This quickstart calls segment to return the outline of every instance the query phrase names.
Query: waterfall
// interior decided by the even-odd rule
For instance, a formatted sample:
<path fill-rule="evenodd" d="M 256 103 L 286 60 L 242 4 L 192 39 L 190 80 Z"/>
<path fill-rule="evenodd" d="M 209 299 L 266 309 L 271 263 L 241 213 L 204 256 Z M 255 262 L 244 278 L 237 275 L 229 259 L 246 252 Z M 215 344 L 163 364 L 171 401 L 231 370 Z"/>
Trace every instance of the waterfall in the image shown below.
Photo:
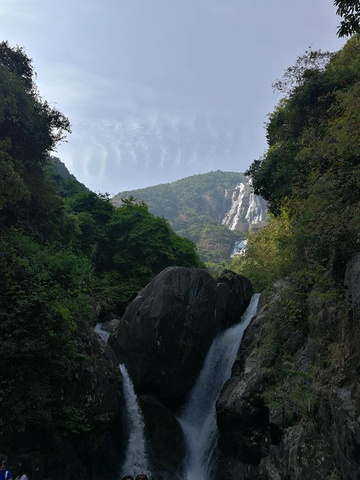
<path fill-rule="evenodd" d="M 146 452 L 146 443 L 144 431 L 144 422 L 140 407 L 139 407 L 133 385 L 125 366 L 121 363 L 120 368 L 123 378 L 123 386 L 125 405 L 127 413 L 127 417 L 129 432 L 129 437 L 125 456 L 125 460 L 122 469 L 122 476 L 127 474 L 135 476 L 141 473 L 145 473 L 149 476 L 149 470 Z"/>
<path fill-rule="evenodd" d="M 232 367 L 244 332 L 257 310 L 259 295 L 255 294 L 252 298 L 250 303 L 239 324 L 230 328 L 215 338 L 205 360 L 204 365 L 183 409 L 178 418 L 184 432 L 187 449 L 185 460 L 184 471 L 179 478 L 183 480 L 211 480 L 215 478 L 217 462 L 217 432 L 215 404 L 225 382 L 230 376 Z"/>
<path fill-rule="evenodd" d="M 232 252 L 230 256 L 230 258 L 232 258 L 238 255 L 244 256 L 246 253 L 248 240 L 246 239 L 243 240 L 235 241 L 235 244 Z"/>
<path fill-rule="evenodd" d="M 102 339 L 105 343 L 107 343 L 110 335 L 110 333 L 102 329 L 102 324 L 98 322 L 94 328 L 94 332 L 98 334 Z"/>

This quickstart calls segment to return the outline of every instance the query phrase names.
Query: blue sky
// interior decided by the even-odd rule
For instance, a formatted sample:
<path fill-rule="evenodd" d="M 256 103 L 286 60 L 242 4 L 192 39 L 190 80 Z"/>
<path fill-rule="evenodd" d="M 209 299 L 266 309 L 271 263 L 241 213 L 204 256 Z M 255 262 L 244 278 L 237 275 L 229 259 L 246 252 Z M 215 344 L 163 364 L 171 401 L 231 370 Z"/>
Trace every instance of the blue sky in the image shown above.
<path fill-rule="evenodd" d="M 346 42 L 335 35 L 339 21 L 331 0 L 63 0 L 0 0 L 0 27 L 3 40 L 24 47 L 37 72 L 37 83 L 42 96 L 69 117 L 73 132 L 65 143 L 59 145 L 56 154 L 76 177 L 93 191 L 114 194 L 121 191 L 170 182 L 195 174 L 218 170 L 241 172 L 264 153 L 266 146 L 264 123 L 280 98 L 272 89 L 272 83 L 309 48 L 336 51 Z"/>

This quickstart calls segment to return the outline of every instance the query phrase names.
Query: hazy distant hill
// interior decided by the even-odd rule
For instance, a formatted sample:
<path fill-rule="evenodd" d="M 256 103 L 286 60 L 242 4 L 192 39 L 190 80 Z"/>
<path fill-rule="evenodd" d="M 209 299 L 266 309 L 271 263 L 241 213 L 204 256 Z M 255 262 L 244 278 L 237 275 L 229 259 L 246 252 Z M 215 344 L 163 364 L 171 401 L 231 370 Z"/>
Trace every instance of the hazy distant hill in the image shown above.
<path fill-rule="evenodd" d="M 136 190 L 120 192 L 112 198 L 113 205 L 120 206 L 122 198 L 127 198 L 131 196 L 146 203 L 153 214 L 165 217 L 177 233 L 190 239 L 198 245 L 199 252 L 203 259 L 209 262 L 224 262 L 228 260 L 234 248 L 235 243 L 243 238 L 247 231 L 258 228 L 266 222 L 266 205 L 264 201 L 252 193 L 249 184 L 249 178 L 238 172 L 224 172 L 218 171 L 191 176 L 172 183 L 159 185 Z"/>

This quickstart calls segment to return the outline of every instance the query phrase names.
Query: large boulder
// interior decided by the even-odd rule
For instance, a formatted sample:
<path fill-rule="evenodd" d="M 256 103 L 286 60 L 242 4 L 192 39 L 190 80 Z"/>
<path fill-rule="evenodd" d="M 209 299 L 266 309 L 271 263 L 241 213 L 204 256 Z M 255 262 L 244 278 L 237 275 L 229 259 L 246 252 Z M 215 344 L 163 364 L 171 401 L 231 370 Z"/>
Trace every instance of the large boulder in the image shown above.
<path fill-rule="evenodd" d="M 167 407 L 154 396 L 146 395 L 138 397 L 144 419 L 149 458 L 153 475 L 161 475 L 169 480 L 175 477 L 175 472 L 179 471 L 185 452 L 185 444 L 183 431 L 178 421 L 170 409 Z"/>
<path fill-rule="evenodd" d="M 224 307 L 223 328 L 227 328 L 237 323 L 247 307 L 254 292 L 252 285 L 249 279 L 230 270 L 225 270 L 217 279 L 219 288 L 224 285 L 228 291 L 226 295 L 224 290 L 224 296 L 226 300 Z"/>
<path fill-rule="evenodd" d="M 217 305 L 218 289 L 216 281 L 204 270 L 193 268 L 169 267 L 156 276 L 139 294 L 130 305 L 120 321 L 118 332 L 111 337 L 110 342 L 118 356 L 120 362 L 125 363 L 136 390 L 141 394 L 152 394 L 163 400 L 176 400 L 182 397 L 195 381 L 210 345 L 219 328 Z"/>

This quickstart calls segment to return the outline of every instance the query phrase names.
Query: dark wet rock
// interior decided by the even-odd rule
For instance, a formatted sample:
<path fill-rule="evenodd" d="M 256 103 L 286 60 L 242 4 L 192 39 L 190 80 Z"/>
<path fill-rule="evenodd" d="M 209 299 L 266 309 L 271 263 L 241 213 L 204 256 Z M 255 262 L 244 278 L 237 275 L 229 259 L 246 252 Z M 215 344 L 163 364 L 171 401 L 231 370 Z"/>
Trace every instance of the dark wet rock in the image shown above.
<path fill-rule="evenodd" d="M 222 453 L 231 457 L 235 456 L 245 463 L 253 465 L 258 465 L 266 452 L 266 443 L 270 432 L 269 413 L 269 409 L 258 395 L 259 389 L 258 381 L 254 379 L 254 383 L 251 389 L 245 390 L 249 386 L 244 383 L 236 386 L 236 391 L 234 392 L 230 381 L 224 390 L 217 404 L 217 421 L 220 437 L 218 445 Z"/>
<path fill-rule="evenodd" d="M 225 384 L 217 404 L 217 419 L 219 427 L 220 469 L 219 480 L 280 480 L 284 479 L 299 480 L 360 479 L 359 455 L 360 451 L 360 288 L 360 255 L 356 255 L 347 265 L 343 290 L 338 284 L 325 290 L 322 282 L 313 286 L 307 297 L 302 316 L 289 319 L 286 314 L 286 308 L 294 305 L 290 279 L 277 284 L 272 295 L 264 302 L 259 313 L 246 330 L 229 381 Z"/>
<path fill-rule="evenodd" d="M 230 291 L 228 295 L 223 316 L 223 328 L 227 328 L 232 325 L 238 322 L 249 303 L 253 294 L 253 288 L 251 282 L 245 277 L 229 270 L 225 270 L 217 279 L 218 285 L 226 284 Z"/>
<path fill-rule="evenodd" d="M 161 475 L 166 478 L 179 470 L 182 461 L 185 453 L 185 449 L 183 432 L 177 420 L 171 410 L 169 409 L 154 396 L 147 395 L 139 396 L 139 401 L 142 411 L 145 423 L 146 433 L 150 463 L 151 461 L 153 475 Z"/>
<path fill-rule="evenodd" d="M 116 330 L 119 326 L 120 320 L 120 318 L 116 316 L 108 316 L 104 321 L 102 325 L 102 329 L 109 333 L 111 333 Z"/>
<path fill-rule="evenodd" d="M 141 394 L 151 394 L 166 402 L 178 402 L 193 384 L 198 374 L 208 350 L 215 336 L 223 327 L 226 311 L 233 318 L 235 314 L 240 316 L 250 298 L 242 301 L 242 289 L 228 286 L 223 283 L 218 284 L 206 271 L 194 268 L 169 267 L 154 278 L 131 303 L 120 322 L 118 330 L 110 340 L 110 344 L 114 349 L 121 363 L 125 363 L 137 391 Z M 235 309 L 235 296 L 243 307 Z"/>
<path fill-rule="evenodd" d="M 169 267 L 154 278 L 131 303 L 120 322 L 118 333 L 114 335 L 111 343 L 120 361 L 125 363 L 137 391 L 154 395 L 161 399 L 177 399 L 183 395 L 194 382 L 210 345 L 219 328 L 216 320 L 217 284 L 209 274 L 201 269 L 177 267 Z"/>
<path fill-rule="evenodd" d="M 37 464 L 37 479 L 49 478 L 56 480 L 60 480 L 64 478 L 86 480 L 93 477 L 94 472 L 101 471 L 104 476 L 117 474 L 119 466 L 119 454 L 122 444 L 122 429 L 121 410 L 122 382 L 117 359 L 113 351 L 91 328 L 77 338 L 81 344 L 81 351 L 86 360 L 82 366 L 73 371 L 73 378 L 67 385 L 64 395 L 69 404 L 73 405 L 84 418 L 88 426 L 88 430 L 76 432 L 76 423 L 72 432 L 66 436 L 62 435 L 46 436 L 45 431 L 41 438 L 41 444 L 37 445 L 37 438 L 33 435 L 26 445 L 32 445 L 35 452 L 38 447 L 43 453 L 43 459 L 34 454 Z"/>

